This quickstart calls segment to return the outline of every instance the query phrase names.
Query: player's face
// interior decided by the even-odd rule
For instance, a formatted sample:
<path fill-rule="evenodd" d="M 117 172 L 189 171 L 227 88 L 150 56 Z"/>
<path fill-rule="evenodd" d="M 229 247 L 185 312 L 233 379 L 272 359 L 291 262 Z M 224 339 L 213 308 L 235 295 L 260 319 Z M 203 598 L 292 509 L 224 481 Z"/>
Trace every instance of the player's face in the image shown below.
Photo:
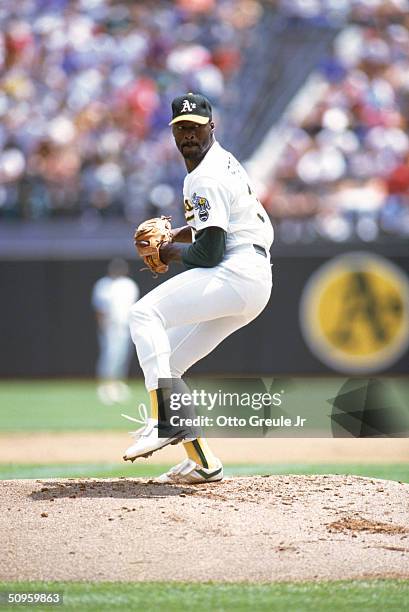
<path fill-rule="evenodd" d="M 191 121 L 182 121 L 172 125 L 172 130 L 176 145 L 183 156 L 185 160 L 198 161 L 202 159 L 207 152 L 213 142 L 213 131 L 214 125 L 211 121 L 204 125 L 201 125 Z"/>

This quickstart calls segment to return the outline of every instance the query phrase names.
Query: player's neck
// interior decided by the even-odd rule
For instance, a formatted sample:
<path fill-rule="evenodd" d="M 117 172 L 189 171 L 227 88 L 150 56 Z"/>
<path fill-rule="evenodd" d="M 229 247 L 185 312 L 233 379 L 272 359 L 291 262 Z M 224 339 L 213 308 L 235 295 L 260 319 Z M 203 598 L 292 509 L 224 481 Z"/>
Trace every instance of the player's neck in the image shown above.
<path fill-rule="evenodd" d="M 184 158 L 185 163 L 188 173 L 189 173 L 196 169 L 197 167 L 202 161 L 212 146 L 215 142 L 215 138 L 212 138 L 209 145 L 202 155 L 196 159 L 188 159 Z"/>

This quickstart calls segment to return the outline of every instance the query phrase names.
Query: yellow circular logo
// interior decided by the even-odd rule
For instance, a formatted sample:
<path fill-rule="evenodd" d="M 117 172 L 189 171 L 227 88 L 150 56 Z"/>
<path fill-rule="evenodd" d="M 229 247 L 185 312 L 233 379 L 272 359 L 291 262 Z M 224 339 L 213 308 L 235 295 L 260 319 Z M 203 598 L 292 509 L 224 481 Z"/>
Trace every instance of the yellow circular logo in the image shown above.
<path fill-rule="evenodd" d="M 384 258 L 366 253 L 356 252 L 337 257 L 321 267 L 309 280 L 302 295 L 300 312 L 301 326 L 304 338 L 312 352 L 318 356 L 323 362 L 342 372 L 373 372 L 389 366 L 397 360 L 407 349 L 409 341 L 409 285 L 408 278 L 402 270 Z"/>

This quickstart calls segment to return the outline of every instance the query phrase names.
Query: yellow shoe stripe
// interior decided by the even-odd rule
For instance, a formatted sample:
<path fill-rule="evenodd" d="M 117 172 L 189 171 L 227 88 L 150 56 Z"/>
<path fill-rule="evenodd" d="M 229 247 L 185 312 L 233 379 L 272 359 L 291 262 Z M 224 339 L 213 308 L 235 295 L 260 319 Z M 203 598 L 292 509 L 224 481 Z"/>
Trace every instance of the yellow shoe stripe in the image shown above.
<path fill-rule="evenodd" d="M 187 454 L 189 458 L 199 465 L 207 469 L 215 464 L 215 458 L 207 443 L 207 441 L 203 438 L 200 437 L 190 442 L 184 442 L 184 447 Z"/>
<path fill-rule="evenodd" d="M 200 458 L 193 444 L 193 442 L 188 441 L 190 442 L 184 442 L 183 445 L 187 455 L 189 459 L 190 459 L 199 465 L 203 465 Z"/>
<path fill-rule="evenodd" d="M 155 419 L 158 419 L 158 399 L 156 390 L 154 390 L 149 392 L 151 408 L 151 417 Z"/>

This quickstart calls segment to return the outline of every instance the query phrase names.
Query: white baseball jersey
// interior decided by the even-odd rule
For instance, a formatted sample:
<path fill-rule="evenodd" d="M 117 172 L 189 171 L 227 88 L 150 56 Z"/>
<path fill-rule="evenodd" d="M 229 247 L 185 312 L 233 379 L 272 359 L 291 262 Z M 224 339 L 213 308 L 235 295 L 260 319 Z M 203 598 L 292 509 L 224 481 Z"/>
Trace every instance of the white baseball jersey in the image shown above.
<path fill-rule="evenodd" d="M 245 170 L 233 155 L 222 147 L 218 142 L 214 143 L 198 166 L 185 177 L 183 192 L 186 223 L 197 231 L 213 226 L 220 227 L 227 232 L 226 253 L 240 245 L 256 244 L 262 246 L 269 251 L 274 238 L 274 231 L 268 216 L 252 189 L 249 178 Z"/>

